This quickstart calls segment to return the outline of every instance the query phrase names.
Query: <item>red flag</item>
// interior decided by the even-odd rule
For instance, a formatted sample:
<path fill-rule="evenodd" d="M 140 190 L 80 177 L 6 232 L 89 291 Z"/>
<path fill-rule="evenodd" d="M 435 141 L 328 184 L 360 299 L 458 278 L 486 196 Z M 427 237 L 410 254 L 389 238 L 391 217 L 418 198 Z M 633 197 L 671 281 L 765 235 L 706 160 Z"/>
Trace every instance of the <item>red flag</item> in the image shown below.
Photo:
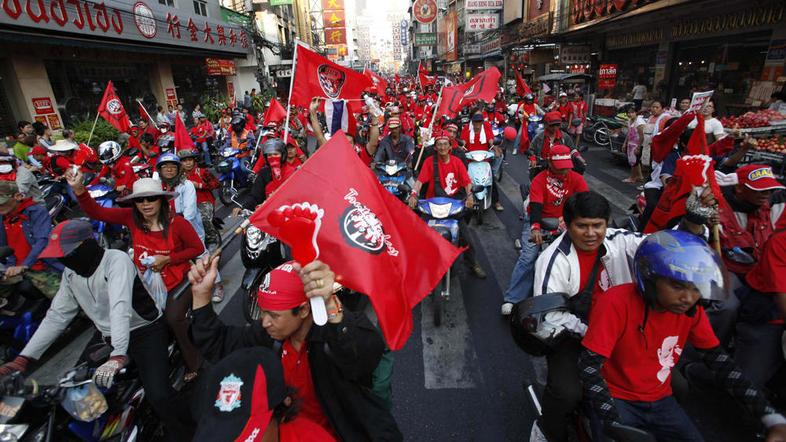
<path fill-rule="evenodd" d="M 521 76 L 519 72 L 516 69 L 515 73 L 516 77 L 516 95 L 523 97 L 529 94 L 532 94 L 532 91 Z"/>
<path fill-rule="evenodd" d="M 479 100 L 490 102 L 495 98 L 498 92 L 498 85 L 501 75 L 499 71 L 496 67 L 492 67 L 473 77 L 469 82 L 455 86 L 442 88 L 442 96 L 439 108 L 436 114 L 436 119 L 444 115 L 449 118 L 453 118 L 465 107 L 470 106 Z"/>
<path fill-rule="evenodd" d="M 716 197 L 720 200 L 721 192 L 715 177 L 714 162 L 711 158 L 705 155 L 689 155 L 678 159 L 674 174 L 666 185 L 657 205 L 643 233 L 651 233 L 671 227 L 671 221 L 686 214 L 686 200 L 694 189 L 705 185 L 709 185 Z"/>
<path fill-rule="evenodd" d="M 343 67 L 324 58 L 302 46 L 298 45 L 297 50 L 297 59 L 293 89 L 290 98 L 290 104 L 302 106 L 308 108 L 313 97 L 324 97 L 334 99 L 359 99 L 364 89 L 374 84 L 368 77 L 351 69 Z M 350 102 L 350 106 L 354 112 L 359 112 L 364 102 L 359 100 Z"/>
<path fill-rule="evenodd" d="M 461 252 L 421 221 L 418 216 L 382 187 L 373 173 L 359 158 L 343 134 L 339 132 L 282 185 L 251 217 L 250 221 L 259 228 L 289 243 L 311 242 L 317 258 L 330 266 L 346 287 L 368 295 L 379 319 L 380 326 L 390 348 L 396 350 L 402 348 L 411 333 L 413 327 L 411 310 L 430 292 Z M 304 226 L 308 226 L 308 233 L 302 234 Z"/>
<path fill-rule="evenodd" d="M 707 140 L 704 129 L 705 123 L 704 116 L 700 114 L 696 115 L 697 121 L 697 125 L 692 134 L 687 145 L 686 152 L 687 155 L 707 155 L 708 153 Z"/>
<path fill-rule="evenodd" d="M 286 118 L 287 114 L 286 110 L 276 98 L 272 98 L 269 106 L 264 115 L 263 122 L 263 126 L 267 126 L 268 124 L 272 123 L 276 124 L 281 127 Z"/>
<path fill-rule="evenodd" d="M 191 150 L 195 149 L 194 143 L 185 126 L 183 122 L 180 118 L 179 114 L 176 114 L 174 147 L 176 152 L 182 150 Z"/>
<path fill-rule="evenodd" d="M 385 100 L 387 96 L 386 91 L 388 87 L 388 84 L 386 80 L 369 69 L 365 68 L 363 74 L 369 78 L 374 84 L 376 86 L 380 96 Z"/>
<path fill-rule="evenodd" d="M 101 102 L 98 108 L 98 114 L 113 126 L 120 132 L 128 132 L 131 125 L 130 121 L 121 102 L 115 93 L 111 79 L 107 85 Z"/>
<path fill-rule="evenodd" d="M 708 148 L 710 156 L 714 157 L 718 157 L 723 156 L 732 151 L 734 146 L 734 137 L 730 136 L 726 136 L 712 143 Z"/>
<path fill-rule="evenodd" d="M 654 162 L 662 162 L 674 147 L 683 132 L 696 115 L 689 112 L 684 114 L 676 121 L 653 137 L 651 144 L 651 160 Z"/>
<path fill-rule="evenodd" d="M 137 102 L 139 108 L 138 110 L 140 118 L 147 118 L 149 122 L 153 120 L 151 120 L 149 119 L 146 111 L 142 105 L 141 103 Z"/>
<path fill-rule="evenodd" d="M 425 89 L 427 87 L 432 86 L 436 84 L 436 76 L 429 76 L 429 71 L 423 65 L 419 63 L 418 72 L 418 77 L 421 89 Z"/>

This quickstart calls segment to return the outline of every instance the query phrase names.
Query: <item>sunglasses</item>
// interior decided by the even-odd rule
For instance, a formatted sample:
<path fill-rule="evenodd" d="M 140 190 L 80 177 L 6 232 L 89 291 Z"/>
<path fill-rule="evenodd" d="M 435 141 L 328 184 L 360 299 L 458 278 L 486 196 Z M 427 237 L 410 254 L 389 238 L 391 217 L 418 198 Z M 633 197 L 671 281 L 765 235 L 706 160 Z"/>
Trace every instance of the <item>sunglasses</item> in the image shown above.
<path fill-rule="evenodd" d="M 149 196 L 145 197 L 141 197 L 133 199 L 134 203 L 141 203 L 143 202 L 152 203 L 157 201 L 161 198 L 157 196 Z"/>

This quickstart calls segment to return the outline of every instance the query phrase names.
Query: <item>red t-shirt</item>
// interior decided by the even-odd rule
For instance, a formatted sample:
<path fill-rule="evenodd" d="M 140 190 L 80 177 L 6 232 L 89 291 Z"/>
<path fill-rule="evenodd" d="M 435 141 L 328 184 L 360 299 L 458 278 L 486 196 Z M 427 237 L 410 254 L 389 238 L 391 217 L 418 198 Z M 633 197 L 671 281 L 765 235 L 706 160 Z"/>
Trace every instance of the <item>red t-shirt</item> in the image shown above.
<path fill-rule="evenodd" d="M 326 430 L 332 433 L 332 427 L 317 397 L 313 381 L 308 354 L 307 342 L 304 342 L 299 352 L 293 347 L 289 339 L 283 341 L 281 358 L 286 385 L 296 388 L 298 398 L 301 400 L 299 416 L 307 419 L 319 425 Z"/>
<path fill-rule="evenodd" d="M 749 272 L 746 277 L 748 284 L 754 289 L 760 292 L 767 293 L 786 293 L 786 230 L 773 234 L 766 242 L 760 259 Z"/>
<path fill-rule="evenodd" d="M 530 203 L 540 203 L 543 205 L 542 218 L 560 218 L 562 215 L 562 209 L 567 198 L 576 193 L 585 192 L 589 191 L 587 184 L 583 177 L 571 169 L 565 177 L 560 177 L 552 174 L 550 170 L 546 170 L 535 177 L 532 181 L 530 195 Z"/>
<path fill-rule="evenodd" d="M 561 115 L 563 122 L 570 122 L 570 116 L 572 115 L 573 111 L 573 106 L 570 104 L 572 103 L 568 103 L 564 105 L 559 105 L 557 109 L 558 111 Z"/>
<path fill-rule="evenodd" d="M 112 167 L 111 172 L 117 187 L 124 186 L 129 189 L 132 189 L 134 183 L 138 178 L 135 173 L 128 157 L 122 155 L 115 163 Z"/>
<path fill-rule="evenodd" d="M 485 134 L 485 143 L 481 143 L 481 130 L 475 133 L 473 139 L 470 139 L 470 129 L 469 125 L 464 127 L 461 134 L 461 139 L 465 142 L 465 146 L 468 151 L 487 150 L 489 149 L 490 145 L 494 140 L 494 136 L 489 122 L 485 121 L 483 123 L 482 130 Z"/>
<path fill-rule="evenodd" d="M 447 164 L 438 159 L 438 171 L 442 187 L 445 192 L 448 196 L 454 196 L 458 191 L 471 183 L 466 167 L 460 159 L 450 154 L 450 160 Z M 418 178 L 421 183 L 425 184 L 431 184 L 434 176 L 433 159 L 429 157 L 424 163 Z M 435 195 L 434 186 L 429 185 L 425 198 L 433 198 Z"/>
<path fill-rule="evenodd" d="M 652 402 L 672 395 L 670 377 L 672 368 L 676 365 L 687 340 L 698 349 L 708 349 L 716 347 L 719 343 L 701 306 L 697 306 L 695 315 L 691 317 L 666 311 L 658 312 L 650 308 L 644 325 L 645 304 L 633 283 L 614 286 L 599 296 L 590 314 L 589 328 L 582 342 L 585 347 L 607 359 L 601 372 L 608 385 L 611 396 L 622 400 Z"/>
<path fill-rule="evenodd" d="M 337 439 L 329 432 L 319 425 L 303 417 L 298 415 L 291 421 L 279 423 L 279 442 L 332 442 Z"/>
<path fill-rule="evenodd" d="M 355 144 L 354 146 L 357 153 L 362 162 L 368 167 L 373 160 L 373 157 L 369 154 L 365 146 L 359 144 Z"/>

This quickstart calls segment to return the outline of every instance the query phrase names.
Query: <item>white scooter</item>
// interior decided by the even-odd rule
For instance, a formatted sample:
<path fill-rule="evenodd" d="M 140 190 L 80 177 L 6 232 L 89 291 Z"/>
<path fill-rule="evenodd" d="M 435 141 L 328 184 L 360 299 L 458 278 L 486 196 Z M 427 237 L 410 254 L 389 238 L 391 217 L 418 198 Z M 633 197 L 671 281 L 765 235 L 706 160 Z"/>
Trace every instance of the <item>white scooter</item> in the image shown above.
<path fill-rule="evenodd" d="M 465 155 L 469 162 L 468 173 L 472 183 L 472 190 L 475 203 L 473 211 L 478 224 L 483 224 L 483 213 L 491 207 L 491 191 L 493 183 L 493 176 L 491 162 L 495 159 L 495 154 L 492 150 L 486 151 L 479 151 L 469 151 Z"/>

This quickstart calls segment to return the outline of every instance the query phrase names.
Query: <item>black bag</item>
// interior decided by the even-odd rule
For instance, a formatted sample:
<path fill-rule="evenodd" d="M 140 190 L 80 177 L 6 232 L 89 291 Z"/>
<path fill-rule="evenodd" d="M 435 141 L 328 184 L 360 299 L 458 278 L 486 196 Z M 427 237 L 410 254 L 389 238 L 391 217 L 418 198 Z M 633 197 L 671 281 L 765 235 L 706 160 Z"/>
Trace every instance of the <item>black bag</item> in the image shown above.
<path fill-rule="evenodd" d="M 590 275 L 584 288 L 576 295 L 570 298 L 568 301 L 569 310 L 584 322 L 588 323 L 589 312 L 592 302 L 592 294 L 598 275 L 601 265 L 601 255 L 602 251 L 599 249 Z"/>
<path fill-rule="evenodd" d="M 567 295 L 562 293 L 547 294 L 542 297 L 532 298 L 528 298 L 517 303 L 514 307 L 511 316 L 511 334 L 515 342 L 524 352 L 533 356 L 545 356 L 552 353 L 557 346 L 570 336 L 568 332 L 563 332 L 557 336 L 552 338 L 549 343 L 545 342 L 541 339 L 533 334 L 539 324 L 531 322 L 533 312 L 543 314 L 554 309 L 565 307 Z M 540 303 L 539 307 L 534 306 L 535 303 Z M 552 296 L 553 295 L 560 295 L 560 297 Z"/>
<path fill-rule="evenodd" d="M 554 351 L 553 347 L 546 344 L 522 326 L 522 313 L 519 307 L 521 303 L 517 303 L 514 307 L 511 316 L 511 334 L 518 347 L 526 353 L 532 356 L 546 356 L 550 354 Z"/>

